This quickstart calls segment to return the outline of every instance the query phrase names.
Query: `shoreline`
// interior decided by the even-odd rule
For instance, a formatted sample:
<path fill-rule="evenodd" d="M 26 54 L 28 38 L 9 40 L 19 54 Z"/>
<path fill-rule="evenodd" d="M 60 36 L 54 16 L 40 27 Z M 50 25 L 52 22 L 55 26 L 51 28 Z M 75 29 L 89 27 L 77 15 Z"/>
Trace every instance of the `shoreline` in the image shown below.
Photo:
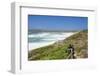
<path fill-rule="evenodd" d="M 29 48 L 28 46 L 28 51 L 29 51 L 42 47 L 47 46 L 53 44 L 58 41 L 60 40 L 64 40 L 64 39 L 69 37 L 74 34 L 76 33 L 71 33 L 73 32 L 69 33 L 65 33 L 65 35 L 62 35 L 65 37 L 63 39 L 59 39 L 54 41 L 48 42 L 41 42 L 37 43 L 39 42 L 35 43 L 30 43 L 28 44 Z"/>

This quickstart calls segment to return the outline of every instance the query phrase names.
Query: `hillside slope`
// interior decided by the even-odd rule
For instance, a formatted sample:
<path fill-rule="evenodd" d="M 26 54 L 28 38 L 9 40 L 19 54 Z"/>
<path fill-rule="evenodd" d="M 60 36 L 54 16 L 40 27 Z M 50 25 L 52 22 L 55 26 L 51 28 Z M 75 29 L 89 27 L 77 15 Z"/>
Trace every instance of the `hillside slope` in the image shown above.
<path fill-rule="evenodd" d="M 69 56 L 69 52 L 66 52 L 68 48 L 68 47 L 71 43 L 74 47 L 75 49 L 75 57 L 78 58 L 87 58 L 88 56 L 88 34 L 87 36 L 88 31 L 86 30 L 82 31 L 81 31 L 65 39 L 61 41 L 55 42 L 54 44 L 47 46 L 36 49 L 29 51 L 28 56 L 28 60 L 46 60 L 61 59 L 70 59 Z"/>

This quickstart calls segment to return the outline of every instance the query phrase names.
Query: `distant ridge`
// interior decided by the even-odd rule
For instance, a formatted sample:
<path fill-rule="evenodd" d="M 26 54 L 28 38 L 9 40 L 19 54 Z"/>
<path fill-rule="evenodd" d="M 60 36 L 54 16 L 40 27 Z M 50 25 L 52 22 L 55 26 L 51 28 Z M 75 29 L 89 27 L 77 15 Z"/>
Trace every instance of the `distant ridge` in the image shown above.
<path fill-rule="evenodd" d="M 40 29 L 29 29 L 28 32 L 28 34 L 36 33 L 45 32 L 77 32 L 77 30 L 52 30 Z M 79 29 L 78 31 L 80 31 Z"/>

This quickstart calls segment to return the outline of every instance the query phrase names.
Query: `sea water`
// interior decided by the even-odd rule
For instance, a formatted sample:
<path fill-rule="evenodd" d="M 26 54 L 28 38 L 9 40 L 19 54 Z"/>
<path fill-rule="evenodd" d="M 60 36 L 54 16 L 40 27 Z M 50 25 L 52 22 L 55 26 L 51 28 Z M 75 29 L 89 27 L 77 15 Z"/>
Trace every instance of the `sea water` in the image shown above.
<path fill-rule="evenodd" d="M 43 47 L 49 45 L 50 45 L 56 42 L 56 41 L 63 40 L 68 37 L 74 34 L 73 32 L 57 32 L 59 33 L 55 32 L 43 32 L 41 33 L 37 33 L 29 34 L 28 37 L 28 49 L 29 51 L 37 48 Z"/>

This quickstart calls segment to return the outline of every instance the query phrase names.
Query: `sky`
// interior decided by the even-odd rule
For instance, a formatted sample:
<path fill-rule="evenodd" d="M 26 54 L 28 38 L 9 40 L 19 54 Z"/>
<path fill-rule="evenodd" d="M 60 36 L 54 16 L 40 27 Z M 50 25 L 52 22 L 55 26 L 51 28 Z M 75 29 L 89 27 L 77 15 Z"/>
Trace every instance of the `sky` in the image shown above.
<path fill-rule="evenodd" d="M 78 17 L 74 16 L 57 16 L 43 15 L 28 15 L 28 29 L 35 29 L 50 30 L 65 30 L 63 31 L 68 30 L 68 31 L 71 30 L 76 30 L 74 31 L 78 30 L 82 30 L 87 29 L 88 25 L 88 17 L 80 17 L 76 16 Z"/>

